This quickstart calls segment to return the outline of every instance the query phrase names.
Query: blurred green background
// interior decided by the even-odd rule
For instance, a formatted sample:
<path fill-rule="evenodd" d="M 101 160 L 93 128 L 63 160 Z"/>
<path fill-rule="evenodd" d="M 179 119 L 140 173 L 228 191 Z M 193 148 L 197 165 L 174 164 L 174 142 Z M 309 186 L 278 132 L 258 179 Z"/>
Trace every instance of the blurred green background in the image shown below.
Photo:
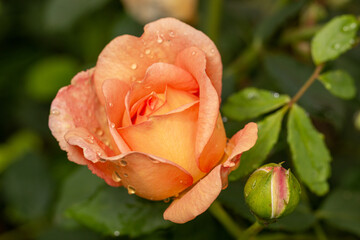
<path fill-rule="evenodd" d="M 206 212 L 195 220 L 183 225 L 176 225 L 161 220 L 165 203 L 154 204 L 127 195 L 124 189 L 110 188 L 86 169 L 69 162 L 48 129 L 48 117 L 51 102 L 60 87 L 68 85 L 76 73 L 94 66 L 98 55 L 107 43 L 116 36 L 124 34 L 141 35 L 144 20 L 133 14 L 119 0 L 0 0 L 0 130 L 0 240 L 31 239 L 110 239 L 114 237 L 145 239 L 233 239 L 210 213 Z M 320 26 L 335 16 L 343 14 L 360 14 L 360 0 L 328 0 L 310 1 L 272 0 L 202 0 L 194 5 L 194 13 L 187 21 L 210 36 L 217 45 L 221 53 L 224 66 L 224 80 L 223 101 L 232 94 L 245 87 L 252 86 L 290 95 L 294 95 L 314 69 L 310 55 L 310 39 Z M 259 235 L 258 239 L 360 239 L 360 92 L 351 100 L 340 100 L 329 94 L 317 81 L 298 103 L 310 113 L 314 125 L 325 135 L 327 145 L 333 157 L 329 194 L 323 197 L 307 194 L 294 214 L 280 221 Z M 219 199 L 238 223 L 246 228 L 253 219 L 243 202 L 242 192 L 244 179 L 232 183 Z M 357 47 L 327 65 L 328 70 L 340 68 L 349 71 L 360 90 L 360 48 Z M 267 162 L 291 162 L 284 130 Z M 228 138 L 245 124 L 224 118 Z M 161 10 L 158 16 L 167 16 L 178 10 L 169 11 Z M 155 1 L 154 7 L 159 6 L 161 1 Z M 286 167 L 293 167 L 286 163 Z"/>

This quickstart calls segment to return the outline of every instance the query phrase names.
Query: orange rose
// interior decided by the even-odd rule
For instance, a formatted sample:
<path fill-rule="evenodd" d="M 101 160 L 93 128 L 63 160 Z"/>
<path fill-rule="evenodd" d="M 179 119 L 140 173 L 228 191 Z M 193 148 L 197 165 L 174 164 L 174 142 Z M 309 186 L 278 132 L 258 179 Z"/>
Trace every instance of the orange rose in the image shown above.
<path fill-rule="evenodd" d="M 201 32 L 175 19 L 165 18 L 146 25 L 144 34 L 139 38 L 127 35 L 118 37 L 109 43 L 101 53 L 95 68 L 78 74 L 72 80 L 71 85 L 60 89 L 51 106 L 51 113 L 49 119 L 49 127 L 63 150 L 67 151 L 69 160 L 79 164 L 86 165 L 97 175 L 102 178 L 111 186 L 124 186 L 128 192 L 150 200 L 163 200 L 171 197 L 175 199 L 164 213 L 164 218 L 177 223 L 187 222 L 206 210 L 216 198 L 223 187 L 227 185 L 227 176 L 238 164 L 241 153 L 251 148 L 257 139 L 257 127 L 255 123 L 249 123 L 227 143 L 225 132 L 219 110 L 221 89 L 222 67 L 220 55 L 213 42 Z"/>

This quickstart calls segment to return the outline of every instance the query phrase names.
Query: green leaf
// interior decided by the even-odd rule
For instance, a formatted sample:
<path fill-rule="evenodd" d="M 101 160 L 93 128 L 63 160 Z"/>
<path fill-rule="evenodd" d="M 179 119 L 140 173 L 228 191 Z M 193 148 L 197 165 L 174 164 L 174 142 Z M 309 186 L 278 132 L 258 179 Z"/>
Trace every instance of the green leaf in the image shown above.
<path fill-rule="evenodd" d="M 359 23 L 355 16 L 351 15 L 343 15 L 333 19 L 324 26 L 314 37 L 311 44 L 311 49 L 312 55 L 314 62 L 318 65 L 327 61 L 336 59 L 337 57 L 351 48 L 355 41 L 356 34 L 359 27 Z"/>
<path fill-rule="evenodd" d="M 95 175 L 86 167 L 82 166 L 72 173 L 64 182 L 61 188 L 60 192 L 60 196 L 56 206 L 54 217 L 54 221 L 57 225 L 61 226 L 68 227 L 76 226 L 78 224 L 72 219 L 65 217 L 66 210 L 76 204 L 81 203 L 88 200 L 99 188 L 105 184 L 103 180 Z"/>
<path fill-rule="evenodd" d="M 356 93 L 356 89 L 353 78 L 346 72 L 341 70 L 334 70 L 336 71 L 331 71 L 321 74 L 318 78 L 329 91 L 334 95 L 338 97 L 346 99 L 350 99 L 354 97 Z"/>
<path fill-rule="evenodd" d="M 30 221 L 45 216 L 48 212 L 52 197 L 54 186 L 50 175 L 49 170 L 45 164 L 45 161 L 37 154 L 30 152 L 20 157 L 20 159 L 13 164 L 4 172 L 2 186 L 7 213 L 12 220 L 16 222 Z"/>
<path fill-rule="evenodd" d="M 340 229 L 351 232 L 355 234 L 360 237 L 360 191 L 352 191 L 337 189 L 330 194 L 326 199 L 324 203 L 320 209 L 317 213 L 318 216 L 323 219 L 331 225 Z"/>
<path fill-rule="evenodd" d="M 164 220 L 162 215 L 168 204 L 161 202 L 154 202 L 142 199 L 136 196 L 130 196 L 124 189 L 114 188 L 107 186 L 96 193 L 92 198 L 85 202 L 71 207 L 68 212 L 73 218 L 90 228 L 108 235 L 127 235 L 134 237 L 151 232 L 159 228 L 164 228 L 169 226 L 172 223 Z"/>
<path fill-rule="evenodd" d="M 254 147 L 248 151 L 242 154 L 240 162 L 240 166 L 234 171 L 230 174 L 229 179 L 233 181 L 238 179 L 250 173 L 261 165 L 264 161 L 277 141 L 280 132 L 282 120 L 287 108 L 283 108 L 268 116 L 264 119 L 258 123 L 258 139 Z"/>
<path fill-rule="evenodd" d="M 330 165 L 331 157 L 324 141 L 324 136 L 315 129 L 306 113 L 302 108 L 295 104 L 291 108 L 288 120 L 288 138 L 287 138 L 292 154 L 293 163 L 298 174 L 301 180 L 308 186 L 310 190 L 318 195 L 323 195 L 328 191 L 329 187 L 327 181 L 331 170 Z"/>
<path fill-rule="evenodd" d="M 224 105 L 222 108 L 224 115 L 232 119 L 240 121 L 253 118 L 276 109 L 289 102 L 290 98 L 286 95 L 281 95 L 266 90 L 262 90 L 254 88 L 246 88 L 229 97 L 228 101 Z"/>
<path fill-rule="evenodd" d="M 78 65 L 74 59 L 68 57 L 62 56 L 54 56 L 43 59 L 38 62 L 36 62 L 30 70 L 27 75 L 27 82 L 26 89 L 29 95 L 33 98 L 37 100 L 48 101 L 55 97 L 57 91 L 62 87 L 69 84 L 74 75 L 79 71 Z"/>
<path fill-rule="evenodd" d="M 49 0 L 45 10 L 44 24 L 45 22 L 46 29 L 53 31 L 62 31 L 66 29 L 71 27 L 79 18 L 101 7 L 106 4 L 110 0 L 75 0 L 77 1 L 69 0 Z"/>

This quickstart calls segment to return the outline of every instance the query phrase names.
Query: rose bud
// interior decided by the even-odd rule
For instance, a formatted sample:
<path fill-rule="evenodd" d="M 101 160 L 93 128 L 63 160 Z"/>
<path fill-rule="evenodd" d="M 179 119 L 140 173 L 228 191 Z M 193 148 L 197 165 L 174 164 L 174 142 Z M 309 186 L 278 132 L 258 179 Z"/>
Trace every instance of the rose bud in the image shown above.
<path fill-rule="evenodd" d="M 227 175 L 238 166 L 240 155 L 251 148 L 257 140 L 257 126 L 254 122 L 248 124 L 228 141 L 219 111 L 222 83 L 222 67 L 220 55 L 214 44 L 206 35 L 186 24 L 171 18 L 165 18 L 151 23 L 145 26 L 145 32 L 140 38 L 127 35 L 120 36 L 111 41 L 100 54 L 94 68 L 76 75 L 69 86 L 60 89 L 51 106 L 49 126 L 55 138 L 59 141 L 60 147 L 68 153 L 69 160 L 82 165 L 87 165 L 92 172 L 105 180 L 107 184 L 116 187 L 124 186 L 129 193 L 151 200 L 174 199 L 164 214 L 164 218 L 181 224 L 192 219 L 206 210 L 216 198 L 227 183 Z"/>
<path fill-rule="evenodd" d="M 301 191 L 300 185 L 296 178 L 290 171 L 285 169 L 279 164 L 270 163 L 270 164 L 265 165 L 258 169 L 251 175 L 246 183 L 244 190 L 246 203 L 250 208 L 254 215 L 263 220 L 270 220 L 279 218 L 289 214 L 297 207 Z"/>

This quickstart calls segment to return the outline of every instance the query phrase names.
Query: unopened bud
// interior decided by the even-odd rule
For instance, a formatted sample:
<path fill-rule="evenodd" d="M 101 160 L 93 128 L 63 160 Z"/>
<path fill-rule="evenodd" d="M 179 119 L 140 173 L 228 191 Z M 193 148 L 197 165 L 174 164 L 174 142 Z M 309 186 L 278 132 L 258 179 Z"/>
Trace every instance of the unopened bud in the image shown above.
<path fill-rule="evenodd" d="M 290 171 L 285 169 L 279 164 L 275 164 L 271 163 L 263 166 L 256 170 L 249 178 L 244 189 L 246 203 L 257 217 L 264 220 L 276 219 L 289 214 L 295 209 L 299 201 L 301 190 L 300 185 L 294 175 Z"/>

